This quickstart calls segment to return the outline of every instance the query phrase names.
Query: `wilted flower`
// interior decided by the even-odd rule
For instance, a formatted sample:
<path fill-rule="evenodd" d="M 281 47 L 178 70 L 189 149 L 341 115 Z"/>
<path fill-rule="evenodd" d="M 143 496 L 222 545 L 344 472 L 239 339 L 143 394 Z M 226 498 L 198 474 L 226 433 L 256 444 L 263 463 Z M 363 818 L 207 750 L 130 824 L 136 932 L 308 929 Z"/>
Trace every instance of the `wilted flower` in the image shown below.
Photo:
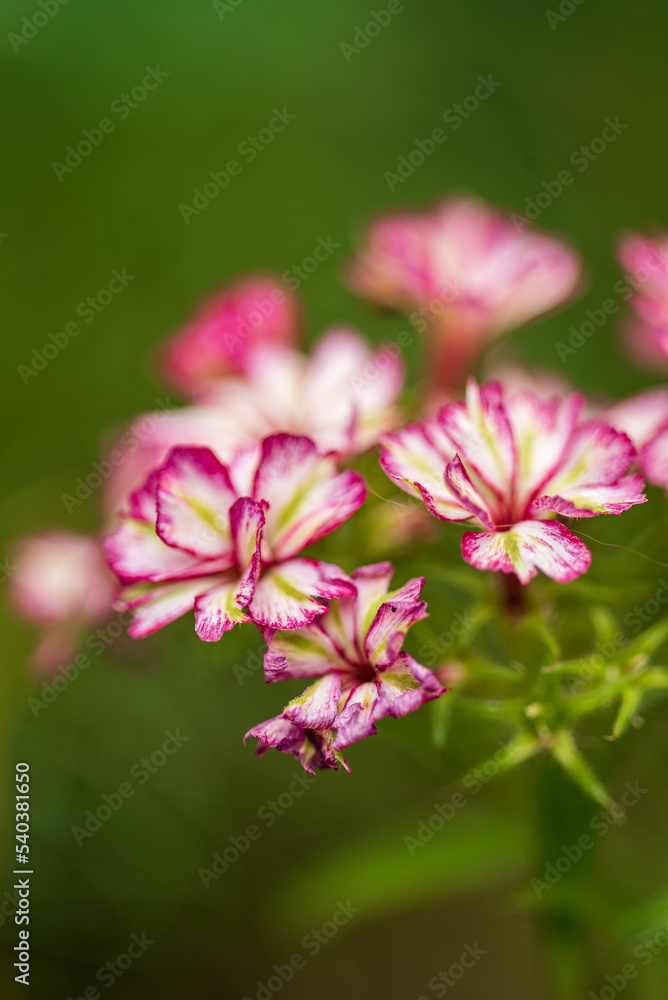
<path fill-rule="evenodd" d="M 18 614 L 26 621 L 43 628 L 44 634 L 33 655 L 34 664 L 42 669 L 54 669 L 67 661 L 75 650 L 81 631 L 88 626 L 105 620 L 111 612 L 115 582 L 105 563 L 100 541 L 94 537 L 73 532 L 53 530 L 25 537 L 18 544 L 10 580 L 11 600 Z"/>
<path fill-rule="evenodd" d="M 216 641 L 237 623 L 252 621 L 259 625 L 286 628 L 300 627 L 327 609 L 319 600 L 351 594 L 353 584 L 338 567 L 311 559 L 293 558 L 305 547 L 331 532 L 353 514 L 366 498 L 363 479 L 355 471 L 338 472 L 336 456 L 320 454 L 309 438 L 278 434 L 238 454 L 230 466 L 224 466 L 208 448 L 173 448 L 163 465 L 151 475 L 143 488 L 131 497 L 129 508 L 105 546 L 109 562 L 124 586 L 117 607 L 135 612 L 129 635 L 142 638 L 194 608 L 197 634 L 207 641 Z"/>
<path fill-rule="evenodd" d="M 668 387 L 651 388 L 609 407 L 605 411 L 605 419 L 617 429 L 626 433 L 633 442 L 638 452 L 637 461 L 638 467 L 652 484 L 668 489 Z"/>
<path fill-rule="evenodd" d="M 618 248 L 618 258 L 626 272 L 629 292 L 634 291 L 630 299 L 636 315 L 627 320 L 624 328 L 626 340 L 631 354 L 642 364 L 652 368 L 665 367 L 668 359 L 668 236 L 653 240 L 638 234 L 629 234 L 620 241 Z"/>
<path fill-rule="evenodd" d="M 246 737 L 254 736 L 260 741 L 259 753 L 270 747 L 295 754 L 308 771 L 315 767 L 336 767 L 343 749 L 376 732 L 376 723 L 385 716 L 402 717 L 445 692 L 432 673 L 402 650 L 405 634 L 415 622 L 426 616 L 426 604 L 419 599 L 424 580 L 417 577 L 396 591 L 388 591 L 393 571 L 392 565 L 386 562 L 359 568 L 350 575 L 355 586 L 351 595 L 332 602 L 328 612 L 305 627 L 290 631 L 265 630 L 268 647 L 265 657 L 265 676 L 268 681 L 301 678 L 318 678 L 303 694 L 290 702 L 281 715 L 250 730 Z"/>
<path fill-rule="evenodd" d="M 458 389 L 471 371 L 484 344 L 494 336 L 517 327 L 566 302 L 576 291 L 582 270 L 578 256 L 564 243 L 549 236 L 519 231 L 507 217 L 474 200 L 455 198 L 443 201 L 435 210 L 419 214 L 403 213 L 382 218 L 371 226 L 367 240 L 351 270 L 351 283 L 358 292 L 380 303 L 409 313 L 411 322 L 421 331 L 428 331 L 430 350 L 428 377 L 437 388 Z"/>
<path fill-rule="evenodd" d="M 162 352 L 162 368 L 168 381 L 181 390 L 190 399 L 199 400 L 211 381 L 230 374 L 238 374 L 246 371 L 249 351 L 256 345 L 292 344 L 296 342 L 299 324 L 296 300 L 281 282 L 269 276 L 251 276 L 232 284 L 204 303 L 194 318 L 165 345 Z"/>
<path fill-rule="evenodd" d="M 583 401 L 576 393 L 564 399 L 543 400 L 527 390 L 511 396 L 495 381 L 480 387 L 470 379 L 465 401 L 444 406 L 434 420 L 417 423 L 384 437 L 380 463 L 388 476 L 409 493 L 418 493 L 433 516 L 450 521 L 474 520 L 483 530 L 462 535 L 463 558 L 477 568 L 513 573 L 525 584 L 539 571 L 560 582 L 568 582 L 586 571 L 592 558 L 588 547 L 553 516 L 591 517 L 601 513 L 619 513 L 645 500 L 641 475 L 625 475 L 637 452 L 628 437 L 600 419 L 580 420 Z"/>

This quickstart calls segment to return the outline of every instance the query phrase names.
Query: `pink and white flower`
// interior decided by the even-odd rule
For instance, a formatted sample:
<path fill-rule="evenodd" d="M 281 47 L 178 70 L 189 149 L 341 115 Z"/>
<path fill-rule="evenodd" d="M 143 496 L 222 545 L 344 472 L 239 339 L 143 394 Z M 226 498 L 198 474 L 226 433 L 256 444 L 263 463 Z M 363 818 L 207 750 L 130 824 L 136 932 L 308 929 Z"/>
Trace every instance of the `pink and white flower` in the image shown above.
<path fill-rule="evenodd" d="M 250 276 L 227 287 L 204 303 L 194 318 L 166 343 L 162 351 L 161 366 L 168 381 L 182 391 L 187 398 L 198 401 L 210 382 L 226 375 L 243 373 L 246 369 L 249 351 L 257 345 L 292 345 L 297 341 L 299 326 L 298 306 L 294 297 L 281 282 L 269 276 Z"/>
<path fill-rule="evenodd" d="M 429 378 L 437 387 L 456 390 L 461 386 L 486 342 L 499 334 L 518 327 L 566 302 L 578 289 L 582 268 L 577 254 L 560 240 L 537 233 L 518 230 L 511 219 L 474 200 L 450 197 L 433 210 L 419 214 L 405 213 L 383 217 L 370 227 L 365 245 L 351 268 L 350 279 L 355 290 L 381 304 L 411 313 L 411 323 L 428 332 L 430 344 Z"/>
<path fill-rule="evenodd" d="M 103 504 L 106 516 L 113 516 L 125 507 L 130 494 L 141 487 L 150 472 L 161 464 L 172 447 L 181 445 L 209 447 L 223 464 L 229 463 L 238 450 L 278 432 L 310 436 L 322 452 L 333 451 L 346 458 L 376 445 L 381 434 L 401 422 L 395 405 L 404 385 L 404 366 L 397 352 L 388 347 L 371 348 L 360 335 L 351 330 L 331 330 L 320 339 L 309 356 L 288 347 L 264 344 L 248 347 L 244 356 L 245 374 L 219 378 L 199 387 L 203 402 L 193 406 L 142 415 L 114 442 L 105 459 L 110 471 L 104 487 Z"/>
<path fill-rule="evenodd" d="M 252 621 L 261 626 L 288 629 L 303 626 L 327 609 L 320 601 L 350 594 L 354 585 L 338 567 L 314 559 L 294 558 L 307 546 L 330 533 L 351 516 L 365 500 L 365 483 L 353 470 L 339 473 L 336 455 L 319 453 L 310 438 L 278 434 L 238 454 L 230 465 L 223 465 L 208 448 L 177 447 L 131 498 L 129 507 L 115 531 L 105 541 L 108 561 L 124 586 L 117 607 L 135 612 L 129 635 L 143 638 L 194 608 L 197 635 L 207 641 L 215 641 L 236 624 Z"/>
<path fill-rule="evenodd" d="M 309 355 L 287 348 L 264 346 L 249 351 L 247 366 L 243 377 L 222 379 L 210 385 L 205 400 L 227 412 L 244 433 L 257 439 L 278 432 L 310 435 L 321 449 L 335 451 L 342 455 L 351 455 L 364 451 L 378 442 L 381 433 L 397 425 L 398 415 L 394 406 L 404 385 L 404 367 L 398 351 L 386 346 L 371 348 L 362 336 L 352 329 L 331 329 L 319 339 Z"/>
<path fill-rule="evenodd" d="M 650 368 L 665 367 L 668 360 L 668 234 L 654 240 L 632 232 L 623 238 L 618 245 L 618 258 L 626 273 L 627 283 L 634 292 L 630 300 L 636 315 L 625 322 L 624 331 L 627 345 L 632 356 L 641 364 Z"/>
<path fill-rule="evenodd" d="M 417 577 L 398 590 L 388 591 L 394 568 L 386 562 L 359 568 L 352 573 L 353 593 L 331 603 L 329 611 L 301 629 L 289 631 L 264 629 L 268 645 L 264 663 L 266 680 L 270 682 L 298 678 L 316 678 L 314 683 L 288 704 L 281 715 L 251 729 L 245 738 L 257 737 L 259 754 L 271 747 L 296 755 L 306 769 L 347 766 L 340 752 L 354 743 L 377 732 L 376 723 L 385 716 L 402 717 L 445 692 L 432 672 L 401 650 L 408 628 L 426 616 L 426 604 L 419 599 L 424 580 Z"/>
<path fill-rule="evenodd" d="M 435 419 L 414 424 L 383 438 L 380 462 L 386 474 L 406 492 L 418 494 L 434 517 L 449 521 L 472 521 L 483 530 L 463 534 L 462 557 L 476 568 L 514 574 L 525 584 L 539 571 L 560 582 L 568 582 L 588 570 L 592 555 L 586 545 L 553 516 L 590 517 L 603 513 L 619 513 L 644 500 L 642 476 L 626 473 L 637 454 L 629 437 L 600 419 L 581 420 L 584 400 L 577 394 L 545 401 L 529 391 L 509 395 L 499 383 L 491 382 L 480 387 L 469 379 L 465 401 L 444 406 Z"/>
<path fill-rule="evenodd" d="M 47 670 L 62 666 L 74 653 L 83 628 L 106 620 L 112 609 L 115 581 L 105 562 L 100 541 L 94 537 L 73 532 L 53 530 L 25 537 L 18 544 L 10 577 L 10 597 L 17 614 L 26 621 L 43 629 L 44 634 L 32 657 L 36 667 Z"/>
<path fill-rule="evenodd" d="M 605 411 L 605 419 L 617 429 L 626 433 L 633 442 L 638 452 L 637 459 L 637 466 L 650 483 L 668 490 L 668 387 L 661 386 L 651 388 L 618 403 L 609 406 Z"/>

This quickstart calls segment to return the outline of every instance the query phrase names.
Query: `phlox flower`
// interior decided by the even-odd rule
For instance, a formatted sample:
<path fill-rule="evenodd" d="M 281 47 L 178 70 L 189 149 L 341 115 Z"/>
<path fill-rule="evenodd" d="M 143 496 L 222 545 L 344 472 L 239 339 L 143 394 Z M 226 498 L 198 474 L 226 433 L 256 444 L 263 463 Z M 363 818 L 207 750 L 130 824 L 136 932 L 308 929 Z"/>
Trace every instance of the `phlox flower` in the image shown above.
<path fill-rule="evenodd" d="M 633 317 L 628 318 L 623 328 L 627 345 L 631 354 L 638 362 L 651 369 L 658 366 L 665 369 L 668 358 L 668 234 L 654 240 L 639 234 L 631 233 L 622 238 L 618 246 L 618 258 L 626 273 L 628 285 L 634 290 L 630 302 L 635 312 Z"/>
<path fill-rule="evenodd" d="M 229 465 L 223 465 L 209 448 L 175 447 L 139 491 L 133 494 L 117 529 L 106 539 L 105 548 L 110 564 L 124 586 L 116 607 L 135 612 L 129 635 L 143 637 L 194 608 L 196 633 L 204 640 L 215 641 L 236 624 L 252 621 L 261 626 L 289 629 L 303 626 L 327 609 L 319 600 L 344 596 L 352 591 L 352 582 L 338 567 L 312 559 L 294 558 L 308 545 L 327 535 L 352 515 L 365 500 L 365 484 L 353 470 L 339 473 L 336 455 L 319 453 L 310 438 L 277 434 L 239 453 Z"/>
<path fill-rule="evenodd" d="M 204 302 L 192 320 L 166 342 L 161 352 L 161 368 L 168 382 L 183 392 L 188 399 L 198 401 L 211 381 L 230 374 L 240 374 L 246 370 L 249 351 L 257 345 L 296 344 L 300 324 L 296 300 L 281 282 L 271 276 L 248 276 L 232 284 Z"/>
<path fill-rule="evenodd" d="M 586 571 L 592 558 L 588 546 L 553 516 L 590 517 L 603 513 L 619 513 L 644 500 L 642 476 L 626 473 L 637 454 L 630 439 L 601 419 L 582 419 L 583 398 L 576 394 L 546 400 L 527 390 L 511 395 L 496 381 L 481 386 L 469 379 L 465 402 L 448 403 L 435 417 L 383 437 L 380 462 L 387 475 L 405 491 L 419 494 L 431 514 L 445 521 L 471 521 L 483 530 L 466 532 L 462 539 L 463 558 L 478 569 L 513 573 L 525 584 L 539 571 L 560 582 L 569 582 Z"/>
<path fill-rule="evenodd" d="M 239 449 L 279 432 L 309 436 L 322 452 L 333 451 L 347 458 L 377 444 L 380 434 L 401 422 L 395 404 L 404 386 L 404 365 L 396 352 L 387 347 L 372 348 L 355 331 L 338 329 L 322 335 L 309 356 L 289 347 L 261 343 L 247 349 L 244 373 L 210 381 L 205 388 L 200 385 L 202 402 L 195 405 L 141 416 L 115 441 L 107 455 L 110 472 L 104 485 L 103 506 L 108 516 L 122 509 L 128 497 L 165 458 L 170 449 L 178 445 L 208 446 L 222 463 L 228 463 Z"/>
<path fill-rule="evenodd" d="M 294 754 L 308 771 L 345 764 L 340 752 L 355 742 L 376 733 L 376 723 L 385 716 L 402 717 L 445 692 L 430 670 L 416 662 L 402 647 L 407 630 L 426 615 L 426 604 L 419 599 L 424 580 L 416 577 L 397 590 L 388 591 L 394 568 L 386 562 L 359 568 L 352 573 L 353 593 L 331 602 L 328 612 L 302 628 L 290 631 L 264 629 L 268 645 L 264 663 L 266 679 L 271 682 L 288 679 L 316 678 L 315 682 L 288 704 L 281 715 L 251 729 L 245 738 L 257 737 L 259 754 L 271 747 Z"/>
<path fill-rule="evenodd" d="M 10 576 L 10 597 L 17 614 L 26 621 L 45 630 L 32 658 L 36 666 L 46 671 L 65 664 L 74 651 L 83 629 L 106 620 L 112 609 L 115 581 L 105 562 L 100 541 L 95 537 L 68 531 L 51 530 L 25 537 L 17 545 Z"/>
<path fill-rule="evenodd" d="M 394 405 L 402 390 L 404 382 L 404 366 L 398 351 L 386 346 L 371 348 L 361 335 L 351 329 L 337 328 L 324 333 L 308 355 L 293 349 L 276 346 L 259 346 L 250 351 L 246 371 L 242 377 L 221 379 L 211 384 L 204 401 L 219 407 L 232 418 L 243 433 L 259 438 L 278 431 L 311 436 L 321 449 L 334 451 L 347 456 L 359 453 L 376 444 L 382 432 L 396 426 L 398 418 Z"/>
<path fill-rule="evenodd" d="M 637 465 L 649 482 L 668 490 L 668 387 L 661 386 L 651 388 L 618 403 L 611 405 L 604 411 L 605 419 L 617 429 L 626 433 L 638 450 Z"/>
<path fill-rule="evenodd" d="M 521 231 L 508 217 L 475 200 L 450 197 L 430 212 L 390 214 L 371 225 L 364 245 L 350 269 L 350 281 L 355 290 L 381 304 L 409 313 L 411 321 L 420 331 L 427 331 L 430 354 L 427 374 L 433 385 L 446 389 L 458 389 L 470 373 L 481 350 L 491 338 L 522 325 L 566 302 L 576 292 L 581 276 L 581 262 L 573 250 L 562 241 L 531 231 Z"/>

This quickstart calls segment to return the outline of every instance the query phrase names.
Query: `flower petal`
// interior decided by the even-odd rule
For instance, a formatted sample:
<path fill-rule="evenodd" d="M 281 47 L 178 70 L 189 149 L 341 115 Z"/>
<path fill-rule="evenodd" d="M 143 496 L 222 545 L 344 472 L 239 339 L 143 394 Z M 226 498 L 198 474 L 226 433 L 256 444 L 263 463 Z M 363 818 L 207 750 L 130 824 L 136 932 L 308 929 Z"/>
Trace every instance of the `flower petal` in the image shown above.
<path fill-rule="evenodd" d="M 631 440 L 626 435 L 600 420 L 591 420 L 577 428 L 568 445 L 568 450 L 556 473 L 544 485 L 544 492 L 569 498 L 572 493 L 591 485 L 609 485 L 615 483 L 626 471 L 637 455 Z"/>
<path fill-rule="evenodd" d="M 372 680 L 355 686 L 349 695 L 344 707 L 335 720 L 336 734 L 333 745 L 334 750 L 341 750 L 362 739 L 377 733 L 375 722 L 385 714 L 385 705 L 381 697 L 379 685 Z"/>
<path fill-rule="evenodd" d="M 397 352 L 382 346 L 374 350 L 357 331 L 346 329 L 334 329 L 327 332 L 318 340 L 306 365 L 303 380 L 304 408 L 310 419 L 305 425 L 320 447 L 346 454 L 361 452 L 376 443 L 380 434 L 396 422 L 392 405 L 400 395 L 404 379 L 404 366 Z"/>
<path fill-rule="evenodd" d="M 252 591 L 260 570 L 260 548 L 265 519 L 265 505 L 254 501 L 248 497 L 243 497 L 234 502 L 230 510 L 230 523 L 236 563 L 245 578 L 252 584 L 248 599 L 252 598 Z"/>
<path fill-rule="evenodd" d="M 403 651 L 392 665 L 391 670 L 384 671 L 379 679 L 382 694 L 387 706 L 387 713 L 393 717 L 398 718 L 416 710 L 427 702 L 443 695 L 447 691 L 440 684 L 432 671 L 418 663 Z"/>
<path fill-rule="evenodd" d="M 351 624 L 354 630 L 351 634 L 352 639 L 357 642 L 361 651 L 367 632 L 387 594 L 394 571 L 392 564 L 387 561 L 356 568 L 351 575 L 356 591 L 354 603 L 354 620 Z"/>
<path fill-rule="evenodd" d="M 332 744 L 333 734 L 331 730 L 306 730 L 293 724 L 281 715 L 258 725 L 249 731 L 244 738 L 245 743 L 250 736 L 259 740 L 257 755 L 262 755 L 270 746 L 282 752 L 292 753 L 306 771 L 314 775 L 314 767 L 320 769 L 331 768 L 337 770 L 340 763 L 349 771 L 350 769 L 341 754 L 334 751 Z"/>
<path fill-rule="evenodd" d="M 177 447 L 172 450 L 159 471 L 157 490 L 157 513 L 156 532 L 169 545 L 203 558 L 211 558 L 229 553 L 231 546 L 229 510 L 236 498 L 227 470 L 209 448 Z"/>
<path fill-rule="evenodd" d="M 393 665 L 401 649 L 407 631 L 416 621 L 427 617 L 426 602 L 393 598 L 391 601 L 381 604 L 364 640 L 364 650 L 370 662 L 382 670 Z"/>
<path fill-rule="evenodd" d="M 452 498 L 444 487 L 443 476 L 445 468 L 454 455 L 455 448 L 443 432 L 438 422 L 434 420 L 426 420 L 408 425 L 397 431 L 383 435 L 381 441 L 380 464 L 387 476 L 395 482 L 401 489 L 410 494 L 420 495 L 415 483 L 420 483 L 433 495 L 452 502 Z"/>
<path fill-rule="evenodd" d="M 127 518 L 120 523 L 112 534 L 104 540 L 104 550 L 109 564 L 124 585 L 136 581 L 157 581 L 189 575 L 193 571 L 199 573 L 202 562 L 188 553 L 165 544 L 158 536 L 153 525 L 133 518 Z"/>
<path fill-rule="evenodd" d="M 341 691 L 341 679 L 337 672 L 330 672 L 308 687 L 301 695 L 290 701 L 284 710 L 284 716 L 296 725 L 310 729 L 326 729 L 331 727 L 337 714 L 337 709 Z"/>
<path fill-rule="evenodd" d="M 647 498 L 642 492 L 644 485 L 643 477 L 637 473 L 622 478 L 617 483 L 588 486 L 584 486 L 579 489 L 564 490 L 561 495 L 539 497 L 530 507 L 530 511 L 549 510 L 562 515 L 572 517 L 589 517 L 604 513 L 619 514 L 636 504 L 646 502 Z"/>
<path fill-rule="evenodd" d="M 348 666 L 339 654 L 330 637 L 324 629 L 321 619 L 300 629 L 284 630 L 265 630 L 265 637 L 268 647 L 264 655 L 264 674 L 267 682 L 299 678 L 315 677 L 327 673 L 336 668 L 344 669 Z"/>
<path fill-rule="evenodd" d="M 504 496 L 508 493 L 516 465 L 515 445 L 511 427 L 505 407 L 502 388 L 498 383 L 492 382 L 479 386 L 472 378 L 467 385 L 466 401 L 445 405 L 439 413 L 438 419 L 444 431 L 452 441 L 468 470 L 474 472 L 499 496 Z"/>
<path fill-rule="evenodd" d="M 407 653 L 401 653 L 392 666 L 391 671 L 383 672 L 377 681 L 371 681 L 356 686 L 351 692 L 342 710 L 333 724 L 337 731 L 333 746 L 336 751 L 342 749 L 361 739 L 376 733 L 375 723 L 387 715 L 398 718 L 415 710 L 425 703 L 442 695 L 445 691 L 431 671 L 416 662 Z"/>
<path fill-rule="evenodd" d="M 668 488 L 668 427 L 660 433 L 643 447 L 640 456 L 640 464 L 648 479 L 655 485 Z"/>
<path fill-rule="evenodd" d="M 583 397 L 573 393 L 564 399 L 555 398 L 542 399 L 532 391 L 523 391 L 506 398 L 506 406 L 516 446 L 515 508 L 522 510 L 556 471 L 560 468 L 574 433 L 576 422 L 584 404 Z"/>
<path fill-rule="evenodd" d="M 587 546 L 562 524 L 555 521 L 521 521 L 508 531 L 498 532 L 466 532 L 462 539 L 462 551 L 464 559 L 478 569 L 515 573 L 522 583 L 526 583 L 540 571 L 558 582 L 569 582 L 587 571 L 591 561 L 591 554 Z"/>
<path fill-rule="evenodd" d="M 271 747 L 283 751 L 291 752 L 295 747 L 301 743 L 304 737 L 303 729 L 296 726 L 281 714 L 257 725 L 247 732 L 243 739 L 244 745 L 250 737 L 255 737 L 260 741 L 257 753 L 261 754 Z"/>
<path fill-rule="evenodd" d="M 249 610 L 252 620 L 260 626 L 282 629 L 293 629 L 305 626 L 315 617 L 327 611 L 327 607 L 319 602 L 316 598 L 333 599 L 354 594 L 354 587 L 349 577 L 335 566 L 313 560 L 295 559 L 270 567 L 261 574 Z"/>
<path fill-rule="evenodd" d="M 197 594 L 208 586 L 213 586 L 217 581 L 216 577 L 209 578 L 165 583 L 157 586 L 148 586 L 141 584 L 128 588 L 122 592 L 116 606 L 118 610 L 133 610 L 133 621 L 128 629 L 128 634 L 133 638 L 142 638 L 172 622 L 193 608 Z"/>
<path fill-rule="evenodd" d="M 283 283 L 272 277 L 259 275 L 248 277 L 227 287 L 203 303 L 188 324 L 165 344 L 162 354 L 162 368 L 168 380 L 183 390 L 186 395 L 197 397 L 211 380 L 233 371 L 245 371 L 248 363 L 247 355 L 251 345 L 289 343 L 295 340 L 299 324 L 297 306 L 294 298 Z"/>
<path fill-rule="evenodd" d="M 300 552 L 303 548 L 328 534 L 350 517 L 364 502 L 366 494 L 365 484 L 360 476 L 351 470 L 337 474 L 337 461 L 334 455 L 320 455 L 309 438 L 279 433 L 264 440 L 262 456 L 255 480 L 253 495 L 255 499 L 269 501 L 265 536 L 274 560 L 287 559 Z"/>
<path fill-rule="evenodd" d="M 450 493 L 451 499 L 446 500 L 432 494 L 420 483 L 415 484 L 428 512 L 433 516 L 445 521 L 454 522 L 469 520 L 472 516 L 471 511 L 455 501 L 454 496 Z M 444 492 L 441 488 L 440 492 Z"/>
<path fill-rule="evenodd" d="M 195 601 L 195 627 L 198 637 L 205 641 L 218 641 L 224 633 L 238 624 L 246 623 L 251 620 L 248 614 L 242 610 L 252 597 L 252 587 L 248 597 L 249 590 L 239 578 L 228 581 L 220 582 L 198 594 Z"/>
<path fill-rule="evenodd" d="M 449 463 L 445 471 L 445 480 L 447 485 L 460 504 L 469 511 L 471 515 L 475 516 L 487 527 L 493 530 L 494 526 L 485 507 L 485 500 L 480 494 L 471 481 L 461 461 L 459 455 L 455 455 L 454 459 Z"/>
<path fill-rule="evenodd" d="M 604 419 L 616 429 L 627 434 L 638 450 L 653 439 L 658 433 L 668 425 L 668 388 L 662 386 L 651 388 L 608 407 L 604 412 Z"/>

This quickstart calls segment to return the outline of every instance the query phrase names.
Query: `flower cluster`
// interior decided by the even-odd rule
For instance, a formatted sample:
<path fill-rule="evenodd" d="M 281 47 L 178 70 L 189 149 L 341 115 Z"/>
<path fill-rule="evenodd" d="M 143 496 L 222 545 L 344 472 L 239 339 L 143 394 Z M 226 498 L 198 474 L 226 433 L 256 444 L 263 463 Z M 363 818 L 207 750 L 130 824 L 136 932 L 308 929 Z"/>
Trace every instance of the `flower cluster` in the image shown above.
<path fill-rule="evenodd" d="M 575 251 L 554 237 L 517 230 L 511 220 L 475 200 L 450 198 L 428 213 L 388 216 L 373 225 L 349 272 L 353 288 L 382 305 L 406 311 L 417 330 L 426 334 L 429 378 L 416 421 L 408 424 L 399 407 L 405 368 L 396 348 L 371 346 L 355 331 L 341 326 L 324 333 L 308 354 L 301 349 L 301 306 L 279 281 L 263 275 L 241 279 L 212 298 L 159 352 L 161 372 L 188 402 L 150 422 L 143 416 L 113 445 L 103 488 L 104 555 L 96 538 L 55 531 L 23 540 L 10 581 L 17 613 L 46 631 L 36 657 L 42 667 L 60 667 L 85 626 L 104 619 L 113 607 L 131 616 L 130 635 L 140 639 L 193 611 L 197 637 L 212 643 L 236 626 L 256 625 L 266 642 L 265 681 L 307 679 L 312 683 L 277 716 L 249 730 L 261 754 L 271 747 L 295 755 L 306 769 L 345 767 L 344 750 L 375 732 L 379 719 L 403 716 L 445 693 L 436 675 L 402 649 L 409 627 L 427 617 L 420 577 L 390 591 L 393 567 L 386 561 L 351 569 L 357 563 L 384 557 L 396 547 L 425 549 L 438 520 L 463 523 L 462 556 L 474 569 L 500 571 L 519 592 L 539 571 L 563 585 L 588 570 L 592 553 L 568 522 L 605 513 L 619 514 L 644 501 L 643 476 L 668 490 L 668 388 L 656 387 L 628 400 L 593 408 L 549 372 L 525 372 L 498 358 L 490 380 L 480 384 L 471 376 L 481 354 L 495 336 L 533 320 L 571 299 L 581 284 L 581 266 Z M 665 244 L 634 236 L 622 242 L 621 260 L 634 274 L 636 319 L 630 328 L 637 355 L 655 361 L 668 357 L 668 273 Z M 334 565 L 310 549 L 354 516 L 367 499 L 364 478 L 348 464 L 380 443 L 381 468 L 398 487 L 423 503 L 409 508 L 400 529 L 391 531 L 383 510 L 373 509 L 358 523 L 359 558 L 344 550 Z"/>

